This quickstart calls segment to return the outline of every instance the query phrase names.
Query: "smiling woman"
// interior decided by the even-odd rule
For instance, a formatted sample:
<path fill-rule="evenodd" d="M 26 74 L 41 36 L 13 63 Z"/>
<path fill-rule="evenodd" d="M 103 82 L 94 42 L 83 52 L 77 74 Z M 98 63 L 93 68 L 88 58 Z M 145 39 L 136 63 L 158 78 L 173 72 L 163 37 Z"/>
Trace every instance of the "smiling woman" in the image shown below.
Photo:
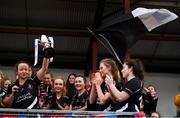
<path fill-rule="evenodd" d="M 9 87 L 6 95 L 4 99 L 3 100 L 5 106 L 8 107 L 26 109 L 24 108 L 33 109 L 33 108 L 36 109 L 38 108 L 38 86 L 40 85 L 40 81 L 43 81 L 45 73 L 46 73 L 49 65 L 49 59 L 48 59 L 44 57 L 42 62 L 42 66 L 36 73 L 33 77 L 31 77 L 32 73 L 30 64 L 28 62 L 24 61 L 19 61 L 15 66 L 15 73 L 16 79 L 14 83 Z M 45 44 L 42 46 L 45 48 L 47 48 Z M 27 97 L 24 97 L 25 96 Z"/>
<path fill-rule="evenodd" d="M 118 67 L 118 66 L 114 60 L 109 58 L 105 58 L 100 61 L 99 70 L 98 72 L 94 73 L 91 79 L 92 86 L 89 98 L 89 103 L 91 104 L 95 104 L 95 110 L 98 111 L 108 111 L 110 110 L 112 105 L 114 105 L 112 101 L 114 101 L 109 92 L 107 86 L 105 82 L 105 78 L 109 76 L 113 79 L 113 81 L 116 85 L 118 88 L 122 88 L 121 87 L 119 80 L 121 79 L 120 74 Z"/>
<path fill-rule="evenodd" d="M 86 82 L 86 78 L 83 76 L 80 75 L 75 78 L 75 83 L 74 83 L 75 85 L 76 93 L 72 100 L 70 107 L 70 110 L 72 110 L 85 111 L 87 109 L 87 105 L 88 93 L 86 90 L 85 86 Z"/>
<path fill-rule="evenodd" d="M 66 95 L 66 88 L 64 78 L 63 76 L 58 76 L 54 78 L 54 92 L 51 102 L 52 102 L 51 105 L 51 109 L 66 110 L 70 109 L 69 108 L 70 103 L 69 99 Z"/>

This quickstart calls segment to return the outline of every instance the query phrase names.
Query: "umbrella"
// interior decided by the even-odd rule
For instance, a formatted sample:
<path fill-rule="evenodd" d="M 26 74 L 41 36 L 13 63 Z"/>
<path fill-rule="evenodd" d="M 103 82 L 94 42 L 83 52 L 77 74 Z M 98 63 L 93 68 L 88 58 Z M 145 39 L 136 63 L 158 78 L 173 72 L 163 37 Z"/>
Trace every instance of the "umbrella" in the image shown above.
<path fill-rule="evenodd" d="M 88 28 L 89 31 L 92 35 L 95 38 L 103 44 L 108 50 L 116 59 L 121 65 L 127 50 L 128 49 L 147 32 L 149 32 L 158 27 L 176 19 L 179 17 L 175 14 L 166 9 L 151 9 L 141 8 L 137 8 L 130 13 L 126 15 L 124 15 L 115 19 L 93 31 Z"/>

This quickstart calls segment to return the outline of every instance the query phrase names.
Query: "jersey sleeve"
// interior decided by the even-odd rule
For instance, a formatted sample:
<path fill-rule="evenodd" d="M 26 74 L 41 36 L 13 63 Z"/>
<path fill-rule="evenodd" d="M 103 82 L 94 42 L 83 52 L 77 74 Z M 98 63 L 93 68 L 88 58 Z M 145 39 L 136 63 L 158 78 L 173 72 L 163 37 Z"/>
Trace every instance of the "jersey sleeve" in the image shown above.
<path fill-rule="evenodd" d="M 135 93 L 141 90 L 142 86 L 142 82 L 141 81 L 136 79 L 133 79 L 127 83 L 124 87 L 123 91 L 124 91 L 130 95 L 130 96 Z"/>

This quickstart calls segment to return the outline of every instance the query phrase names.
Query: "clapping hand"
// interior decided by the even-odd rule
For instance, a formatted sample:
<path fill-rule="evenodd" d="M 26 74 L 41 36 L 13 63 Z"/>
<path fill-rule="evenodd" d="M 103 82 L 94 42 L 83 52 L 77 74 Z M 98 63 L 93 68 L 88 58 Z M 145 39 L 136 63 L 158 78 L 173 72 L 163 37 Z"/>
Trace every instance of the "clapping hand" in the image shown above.
<path fill-rule="evenodd" d="M 96 85 L 101 85 L 103 81 L 102 77 L 101 76 L 100 72 L 96 72 L 94 76 L 93 84 L 94 83 Z"/>
<path fill-rule="evenodd" d="M 114 79 L 113 81 L 113 76 L 111 75 L 106 74 L 106 76 L 105 81 L 106 85 L 111 86 L 109 85 L 115 84 Z"/>
<path fill-rule="evenodd" d="M 18 92 L 18 88 L 20 88 L 16 85 L 15 84 L 12 88 L 12 93 Z"/>

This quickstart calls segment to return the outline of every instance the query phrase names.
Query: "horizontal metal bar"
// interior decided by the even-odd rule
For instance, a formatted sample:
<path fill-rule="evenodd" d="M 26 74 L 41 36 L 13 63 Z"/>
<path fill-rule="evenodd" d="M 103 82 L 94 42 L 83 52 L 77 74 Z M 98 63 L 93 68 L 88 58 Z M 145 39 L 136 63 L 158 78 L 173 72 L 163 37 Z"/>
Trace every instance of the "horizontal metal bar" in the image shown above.
<path fill-rule="evenodd" d="M 39 114 L 38 113 L 42 114 L 46 113 L 47 114 L 66 114 L 81 115 L 100 115 L 98 116 L 105 115 L 133 115 L 139 112 L 113 112 L 97 111 L 79 111 L 71 110 L 73 111 L 67 110 L 49 110 L 33 109 L 20 109 L 4 108 L 0 108 L 0 113 L 4 112 L 7 113 L 28 113 L 26 114 L 31 113 L 35 113 Z"/>

